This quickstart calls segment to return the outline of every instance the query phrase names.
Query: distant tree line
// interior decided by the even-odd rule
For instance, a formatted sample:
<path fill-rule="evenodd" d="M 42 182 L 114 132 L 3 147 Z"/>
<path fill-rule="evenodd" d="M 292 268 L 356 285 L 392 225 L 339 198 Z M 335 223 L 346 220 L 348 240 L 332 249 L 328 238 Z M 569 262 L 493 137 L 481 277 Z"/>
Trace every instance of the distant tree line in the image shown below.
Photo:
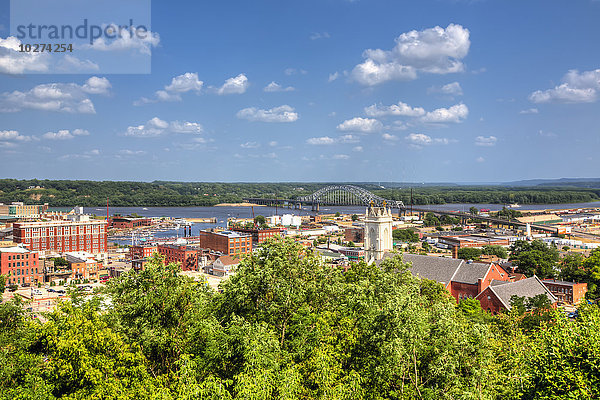
<path fill-rule="evenodd" d="M 51 206 L 60 207 L 80 206 L 97 207 L 105 205 L 108 196 L 112 206 L 212 206 L 219 203 L 238 203 L 248 197 L 293 199 L 311 194 L 330 184 L 326 183 L 221 183 L 156 181 L 148 182 L 67 180 L 28 180 L 0 179 L 0 202 L 20 201 L 29 204 L 47 203 Z M 498 186 L 430 186 L 413 189 L 413 204 L 418 205 L 453 203 L 484 203 L 505 204 L 514 203 L 527 204 L 540 203 L 547 204 L 600 201 L 600 188 L 560 188 L 548 187 L 510 188 Z M 366 184 L 358 184 L 362 187 L 386 199 L 403 201 L 408 206 L 411 202 L 411 192 L 409 188 L 399 189 L 381 189 L 378 185 Z"/>

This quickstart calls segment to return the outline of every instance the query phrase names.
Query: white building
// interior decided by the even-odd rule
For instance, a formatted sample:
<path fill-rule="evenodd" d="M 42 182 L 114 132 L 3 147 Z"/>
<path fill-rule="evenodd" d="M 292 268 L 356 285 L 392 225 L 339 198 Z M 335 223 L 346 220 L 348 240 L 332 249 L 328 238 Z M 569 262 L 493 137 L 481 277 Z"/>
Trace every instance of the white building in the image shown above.
<path fill-rule="evenodd" d="M 284 214 L 281 218 L 281 225 L 284 226 L 293 226 L 298 227 L 300 226 L 302 221 L 300 216 L 295 216 L 292 214 Z"/>
<path fill-rule="evenodd" d="M 369 263 L 382 259 L 386 251 L 391 251 L 393 247 L 392 236 L 392 218 L 391 209 L 384 207 L 375 207 L 371 206 L 366 210 L 365 227 L 365 237 L 364 241 L 365 255 L 365 260 Z"/>

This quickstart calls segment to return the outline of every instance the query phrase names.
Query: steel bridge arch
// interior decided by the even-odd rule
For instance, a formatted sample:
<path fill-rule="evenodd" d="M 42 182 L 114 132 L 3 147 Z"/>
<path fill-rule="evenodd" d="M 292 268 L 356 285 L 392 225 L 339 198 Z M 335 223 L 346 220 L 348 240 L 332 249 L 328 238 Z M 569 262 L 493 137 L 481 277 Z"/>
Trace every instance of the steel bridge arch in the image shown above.
<path fill-rule="evenodd" d="M 388 200 L 376 195 L 365 189 L 352 185 L 332 185 L 322 188 L 310 195 L 299 198 L 298 200 L 315 204 L 327 204 L 336 205 L 336 201 L 331 201 L 327 199 L 327 196 L 336 192 L 345 192 L 355 197 L 362 205 L 367 206 L 372 205 L 380 207 L 386 206 L 388 207 L 402 209 L 405 207 L 402 201 Z M 344 202 L 337 202 L 337 204 L 341 204 Z"/>

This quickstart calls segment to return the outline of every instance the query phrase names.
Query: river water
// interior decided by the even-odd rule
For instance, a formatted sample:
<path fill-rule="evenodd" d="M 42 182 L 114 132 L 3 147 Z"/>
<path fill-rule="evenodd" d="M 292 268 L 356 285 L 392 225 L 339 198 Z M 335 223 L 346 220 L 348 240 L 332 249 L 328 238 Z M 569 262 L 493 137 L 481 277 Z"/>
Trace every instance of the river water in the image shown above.
<path fill-rule="evenodd" d="M 110 215 L 118 214 L 125 215 L 137 214 L 142 216 L 153 217 L 194 218 L 217 218 L 217 223 L 194 223 L 192 227 L 192 234 L 196 235 L 199 230 L 217 227 L 226 227 L 228 218 L 252 218 L 252 207 L 246 207 L 219 206 L 220 207 L 111 207 L 109 211 Z M 420 205 L 415 207 L 451 211 L 461 211 L 468 212 L 470 207 L 495 211 L 502 209 L 503 205 L 499 204 L 442 204 L 440 205 Z M 600 208 L 600 202 L 593 202 L 589 203 L 551 204 L 524 205 L 516 210 L 544 210 L 591 208 Z M 276 214 L 315 215 L 309 208 L 295 209 L 254 206 L 254 215 L 272 216 Z M 320 213 L 365 214 L 365 207 L 356 206 L 348 207 L 321 206 Z M 183 229 L 164 232 L 156 232 L 155 237 L 164 237 L 183 236 Z M 106 215 L 106 208 L 94 207 L 85 207 L 84 212 L 88 214 L 95 214 L 101 216 Z"/>

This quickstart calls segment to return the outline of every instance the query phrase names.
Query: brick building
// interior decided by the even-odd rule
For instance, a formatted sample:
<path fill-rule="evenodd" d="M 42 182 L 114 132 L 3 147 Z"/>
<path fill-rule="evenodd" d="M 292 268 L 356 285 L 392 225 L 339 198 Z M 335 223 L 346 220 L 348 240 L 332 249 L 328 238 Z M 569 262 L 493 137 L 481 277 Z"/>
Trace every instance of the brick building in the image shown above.
<path fill-rule="evenodd" d="M 70 279 L 77 279 L 81 280 L 86 279 L 98 279 L 98 270 L 100 269 L 100 265 L 96 259 L 94 258 L 92 254 L 84 252 L 70 252 L 63 255 L 69 264 L 71 271 Z"/>
<path fill-rule="evenodd" d="M 532 298 L 540 294 L 546 295 L 551 304 L 555 304 L 558 300 L 547 287 L 542 282 L 537 276 L 513 282 L 493 282 L 475 298 L 480 301 L 482 309 L 487 310 L 495 315 L 503 309 L 510 310 L 511 308 L 510 301 L 513 296 Z"/>
<path fill-rule="evenodd" d="M 199 231 L 199 237 L 200 241 L 199 243 L 200 247 L 223 253 L 224 254 L 234 256 L 234 255 L 249 254 L 252 252 L 252 235 L 229 231 L 212 232 L 210 231 Z"/>
<path fill-rule="evenodd" d="M 129 247 L 130 255 L 130 259 L 133 260 L 148 258 L 152 256 L 155 252 L 158 252 L 158 246 L 155 244 L 150 244 L 146 245 L 134 245 Z"/>
<path fill-rule="evenodd" d="M 73 251 L 85 251 L 94 254 L 107 252 L 107 223 L 103 220 L 90 220 L 88 216 L 76 215 L 70 220 L 43 221 L 31 222 L 21 222 L 13 224 L 13 230 L 14 242 L 22 244 L 33 251 L 37 251 L 44 252 L 48 251 L 61 253 Z"/>
<path fill-rule="evenodd" d="M 560 302 L 564 302 L 572 304 L 578 304 L 584 299 L 587 291 L 587 283 L 579 283 L 549 279 L 544 279 L 542 282 Z"/>
<path fill-rule="evenodd" d="M 255 228 L 240 228 L 234 227 L 231 231 L 252 235 L 252 241 L 254 246 L 265 241 L 268 239 L 281 235 L 281 228 L 269 228 L 265 229 Z"/>
<path fill-rule="evenodd" d="M 433 280 L 444 285 L 457 302 L 467 298 L 474 298 L 489 286 L 494 281 L 510 281 L 509 273 L 503 269 L 500 265 L 493 263 L 478 263 L 470 262 L 460 259 L 409 254 L 403 254 L 403 261 L 411 264 L 409 269 L 413 275 L 423 278 Z M 396 253 L 385 253 L 384 259 L 394 256 Z"/>
<path fill-rule="evenodd" d="M 364 241 L 364 228 L 362 227 L 347 227 L 344 232 L 344 236 L 345 240 L 349 242 L 350 241 L 356 243 L 363 243 Z"/>
<path fill-rule="evenodd" d="M 198 254 L 201 250 L 198 248 L 189 246 L 181 245 L 159 244 L 157 248 L 158 253 L 166 257 L 164 261 L 165 265 L 171 263 L 180 263 L 182 271 L 198 271 Z"/>
<path fill-rule="evenodd" d="M 345 255 L 348 259 L 349 260 L 353 261 L 357 261 L 361 259 L 364 259 L 365 255 L 365 250 L 361 248 L 352 248 L 348 247 L 346 248 L 342 248 L 338 250 L 341 254 Z"/>
<path fill-rule="evenodd" d="M 510 243 L 508 238 L 490 237 L 483 235 L 456 235 L 454 236 L 443 236 L 439 237 L 438 242 L 449 246 L 452 250 L 453 257 L 457 258 L 458 250 L 462 248 L 472 247 L 479 248 L 489 245 L 499 245 L 508 247 Z"/>
<path fill-rule="evenodd" d="M 123 217 L 115 216 L 110 219 L 109 226 L 113 228 L 120 229 L 129 229 L 142 227 L 147 226 L 152 226 L 152 218 L 141 218 Z"/>
<path fill-rule="evenodd" d="M 39 257 L 37 252 L 33 252 L 23 247 L 8 247 L 6 248 L 0 248 L 0 274 L 7 276 L 6 285 L 28 286 L 43 282 L 43 269 L 40 265 Z"/>

